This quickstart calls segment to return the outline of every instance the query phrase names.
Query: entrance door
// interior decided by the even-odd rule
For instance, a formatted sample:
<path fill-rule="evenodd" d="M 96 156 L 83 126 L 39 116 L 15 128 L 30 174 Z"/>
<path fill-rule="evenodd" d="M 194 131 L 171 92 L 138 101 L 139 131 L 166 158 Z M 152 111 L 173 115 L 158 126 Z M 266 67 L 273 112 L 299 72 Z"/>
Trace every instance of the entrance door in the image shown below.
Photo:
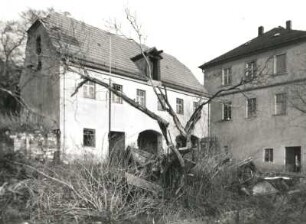
<path fill-rule="evenodd" d="M 297 146 L 293 147 L 286 147 L 286 170 L 290 172 L 300 172 L 301 170 L 301 148 L 300 146 Z"/>
<path fill-rule="evenodd" d="M 115 159 L 116 160 L 120 160 L 125 151 L 125 132 L 113 132 L 113 131 L 109 133 L 109 155 L 110 161 L 115 162 Z M 116 161 L 117 162 L 119 161 Z"/>

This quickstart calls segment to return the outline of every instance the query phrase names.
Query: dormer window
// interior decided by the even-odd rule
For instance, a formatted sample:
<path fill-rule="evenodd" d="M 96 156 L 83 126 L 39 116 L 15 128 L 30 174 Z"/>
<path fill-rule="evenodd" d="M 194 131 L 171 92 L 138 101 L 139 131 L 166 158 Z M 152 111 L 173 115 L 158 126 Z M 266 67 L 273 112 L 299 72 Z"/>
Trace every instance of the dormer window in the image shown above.
<path fill-rule="evenodd" d="M 152 67 L 151 65 L 152 74 L 151 76 L 153 80 L 160 81 L 160 63 L 159 59 L 151 59 L 152 65 L 151 63 Z"/>
<path fill-rule="evenodd" d="M 40 55 L 42 51 L 41 44 L 41 38 L 39 35 L 36 39 L 36 54 L 39 55 Z"/>
<path fill-rule="evenodd" d="M 158 51 L 155 47 L 147 50 L 142 54 L 139 54 L 132 58 L 131 59 L 137 66 L 139 70 L 140 70 L 142 75 L 152 79 L 153 80 L 160 81 L 161 78 L 160 73 L 160 61 L 162 58 L 161 53 L 164 51 Z M 150 65 L 150 70 L 147 62 L 148 61 Z M 145 60 L 144 56 L 145 54 L 146 58 Z M 151 71 L 151 74 L 148 73 Z"/>

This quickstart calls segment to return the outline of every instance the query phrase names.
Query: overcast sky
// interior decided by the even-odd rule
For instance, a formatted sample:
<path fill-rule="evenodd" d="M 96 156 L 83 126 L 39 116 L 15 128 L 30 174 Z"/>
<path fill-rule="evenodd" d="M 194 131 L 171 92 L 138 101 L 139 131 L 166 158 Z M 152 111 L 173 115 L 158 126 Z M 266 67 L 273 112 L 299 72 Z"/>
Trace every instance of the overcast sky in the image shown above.
<path fill-rule="evenodd" d="M 253 38 L 257 35 L 258 26 L 264 26 L 265 32 L 277 26 L 285 26 L 286 20 L 292 20 L 292 25 L 293 29 L 306 30 L 306 15 L 305 10 L 306 2 L 301 0 L 293 0 L 289 1 L 277 0 L 200 0 L 106 0 L 0 0 L 0 20 L 4 20 L 17 19 L 20 12 L 29 8 L 38 9 L 44 9 L 51 7 L 58 11 L 69 11 L 72 17 L 98 27 L 104 27 L 106 20 L 115 19 L 124 25 L 124 9 L 127 7 L 132 11 L 136 12 L 138 21 L 142 26 L 147 37 L 146 44 L 149 46 L 154 46 L 174 56 L 191 69 L 196 76 L 202 81 L 202 74 L 198 66 Z"/>

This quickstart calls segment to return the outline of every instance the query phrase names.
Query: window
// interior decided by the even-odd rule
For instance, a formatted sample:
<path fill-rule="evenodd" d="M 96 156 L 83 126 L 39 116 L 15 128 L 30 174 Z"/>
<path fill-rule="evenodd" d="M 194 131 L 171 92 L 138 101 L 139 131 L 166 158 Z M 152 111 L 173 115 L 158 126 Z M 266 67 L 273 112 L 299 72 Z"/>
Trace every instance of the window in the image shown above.
<path fill-rule="evenodd" d="M 281 74 L 286 72 L 287 71 L 286 58 L 286 54 L 281 54 L 279 55 L 275 55 L 274 58 L 274 74 Z"/>
<path fill-rule="evenodd" d="M 177 114 L 184 114 L 184 103 L 183 99 L 177 98 L 176 99 L 176 110 Z"/>
<path fill-rule="evenodd" d="M 232 84 L 231 83 L 231 68 L 229 67 L 230 68 L 226 68 L 222 69 L 222 84 L 223 86 L 228 85 Z"/>
<path fill-rule="evenodd" d="M 152 68 L 152 79 L 155 80 L 159 81 L 160 80 L 159 69 L 159 60 L 157 59 L 151 59 L 152 64 L 151 68 L 152 66 L 151 70 Z"/>
<path fill-rule="evenodd" d="M 193 102 L 193 113 L 195 111 L 200 104 L 198 103 L 200 102 Z"/>
<path fill-rule="evenodd" d="M 146 105 L 146 92 L 143 90 L 137 89 L 137 93 L 136 102 L 145 107 Z"/>
<path fill-rule="evenodd" d="M 95 99 L 95 83 L 88 81 L 83 85 L 83 97 L 86 98 Z"/>
<path fill-rule="evenodd" d="M 232 113 L 231 108 L 232 110 L 231 103 L 232 102 L 229 102 L 222 104 L 222 120 L 227 121 L 231 120 L 232 116 L 231 118 Z"/>
<path fill-rule="evenodd" d="M 41 44 L 41 38 L 39 35 L 36 39 L 36 54 L 39 55 L 40 55 L 42 51 Z"/>
<path fill-rule="evenodd" d="M 275 115 L 282 115 L 286 114 L 286 94 L 284 93 L 279 93 L 281 94 L 276 94 L 275 97 Z"/>
<path fill-rule="evenodd" d="M 42 67 L 42 63 L 40 59 L 39 58 L 38 63 L 36 69 L 36 71 L 40 71 Z"/>
<path fill-rule="evenodd" d="M 122 104 L 122 98 L 118 96 L 113 93 L 112 96 L 112 101 L 115 103 Z M 114 89 L 120 92 L 122 92 L 123 86 L 118 84 L 115 84 L 114 82 L 113 87 Z"/>
<path fill-rule="evenodd" d="M 246 63 L 246 65 L 245 76 L 246 80 L 250 81 L 254 79 L 256 76 L 256 62 L 254 61 L 253 61 Z"/>
<path fill-rule="evenodd" d="M 158 105 L 158 110 L 160 111 L 164 111 L 165 109 L 165 107 L 164 109 L 161 103 L 160 103 L 159 99 L 157 99 Z M 165 102 L 164 98 L 162 97 L 161 97 L 163 102 Z M 160 96 L 161 96 L 161 94 L 157 94 Z"/>
<path fill-rule="evenodd" d="M 247 118 L 253 117 L 256 116 L 256 112 L 257 108 L 255 107 L 257 107 L 256 102 L 256 98 L 251 98 L 247 100 Z"/>
<path fill-rule="evenodd" d="M 95 147 L 95 130 L 93 129 L 83 129 L 83 146 L 91 147 Z"/>
<path fill-rule="evenodd" d="M 273 149 L 271 148 L 266 148 L 268 149 L 264 149 L 264 161 L 267 162 L 273 162 Z"/>
<path fill-rule="evenodd" d="M 229 147 L 230 146 L 226 145 L 224 147 L 224 152 L 225 154 L 229 154 L 230 152 Z"/>

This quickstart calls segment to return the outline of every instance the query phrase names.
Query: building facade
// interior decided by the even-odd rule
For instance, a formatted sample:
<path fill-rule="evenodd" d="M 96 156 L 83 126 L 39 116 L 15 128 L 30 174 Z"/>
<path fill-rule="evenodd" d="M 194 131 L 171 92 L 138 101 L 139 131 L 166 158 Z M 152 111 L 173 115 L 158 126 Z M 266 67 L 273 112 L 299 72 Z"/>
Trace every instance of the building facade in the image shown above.
<path fill-rule="evenodd" d="M 210 105 L 210 135 L 218 138 L 221 149 L 239 159 L 251 157 L 257 166 L 264 170 L 272 170 L 298 172 L 306 168 L 306 140 L 305 136 L 306 130 L 306 114 L 302 111 L 305 106 L 303 86 L 305 86 L 306 74 L 306 32 L 291 29 L 291 21 L 287 21 L 285 28 L 278 27 L 264 33 L 264 27 L 259 27 L 257 37 L 226 53 L 200 66 L 204 73 L 205 79 L 204 86 L 210 94 L 214 93 L 222 89 L 226 90 L 238 84 L 237 88 L 222 92 Z"/>
<path fill-rule="evenodd" d="M 154 92 L 144 73 L 147 68 L 138 45 L 134 42 L 83 23 L 55 12 L 43 19 L 37 20 L 28 31 L 28 40 L 26 50 L 25 70 L 21 80 L 21 96 L 34 111 L 48 119 L 48 123 L 61 133 L 61 147 L 64 155 L 79 155 L 90 154 L 103 159 L 108 157 L 112 148 L 125 148 L 129 145 L 155 152 L 165 151 L 166 146 L 157 122 L 131 106 L 119 97 L 113 94 L 106 88 L 90 82 L 84 84 L 74 96 L 73 94 L 81 80 L 80 73 L 88 75 L 107 83 L 170 122 L 170 129 L 174 140 L 179 134 L 171 118 L 165 110 L 159 105 L 157 97 Z M 169 101 L 184 125 L 193 112 L 195 105 L 202 99 L 204 88 L 196 79 L 187 67 L 172 56 L 156 49 L 144 47 L 152 66 L 152 77 L 155 84 L 166 88 Z M 207 107 L 203 111 L 202 119 L 196 126 L 193 135 L 198 138 L 207 137 Z M 69 64 L 69 70 L 63 65 L 63 61 Z"/>

